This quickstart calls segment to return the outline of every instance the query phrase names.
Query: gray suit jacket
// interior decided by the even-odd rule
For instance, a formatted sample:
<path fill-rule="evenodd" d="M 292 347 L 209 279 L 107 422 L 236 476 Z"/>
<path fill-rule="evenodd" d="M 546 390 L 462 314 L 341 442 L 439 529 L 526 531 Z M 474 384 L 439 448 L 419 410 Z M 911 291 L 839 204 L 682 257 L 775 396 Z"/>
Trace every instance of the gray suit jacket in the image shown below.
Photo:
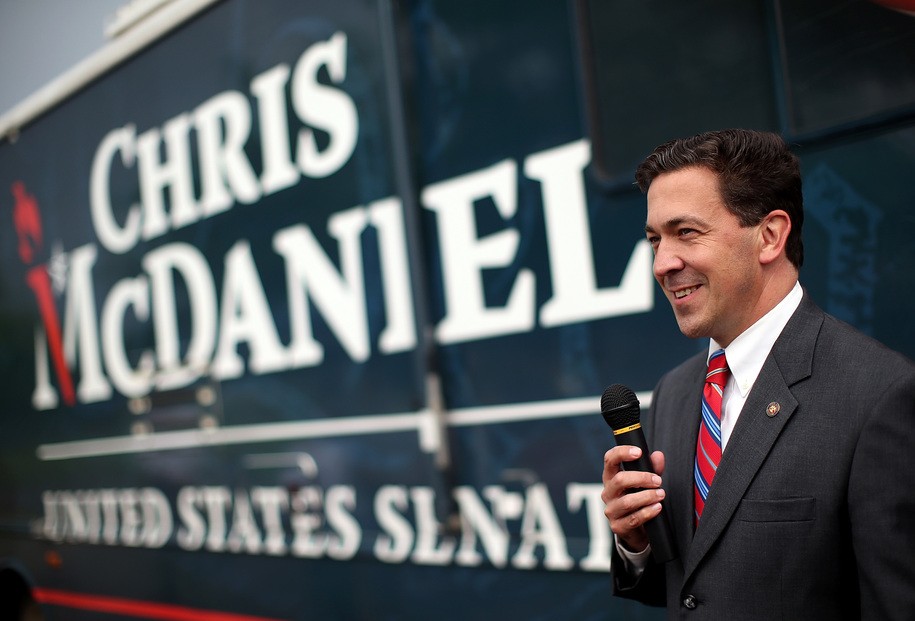
<path fill-rule="evenodd" d="M 668 607 L 669 618 L 733 620 L 749 619 L 915 619 L 915 364 L 821 311 L 806 295 L 775 344 L 752 389 L 731 436 L 709 495 L 699 528 L 693 526 L 693 470 L 706 354 L 701 353 L 665 375 L 656 388 L 651 408 L 644 423 L 649 446 L 666 454 L 665 505 L 674 529 L 679 559 L 660 566 L 652 562 L 637 582 L 627 576 L 619 558 L 614 556 L 614 591 L 618 595 Z"/>

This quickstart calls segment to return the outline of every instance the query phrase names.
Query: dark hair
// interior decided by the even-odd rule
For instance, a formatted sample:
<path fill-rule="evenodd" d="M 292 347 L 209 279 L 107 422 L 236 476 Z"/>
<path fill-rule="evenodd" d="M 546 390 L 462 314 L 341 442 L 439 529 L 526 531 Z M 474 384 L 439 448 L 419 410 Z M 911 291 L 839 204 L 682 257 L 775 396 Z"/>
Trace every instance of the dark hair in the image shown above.
<path fill-rule="evenodd" d="M 803 221 L 803 202 L 799 161 L 779 134 L 740 129 L 727 129 L 674 140 L 658 146 L 637 168 L 635 179 L 642 192 L 647 192 L 652 181 L 661 174 L 695 166 L 705 167 L 718 175 L 721 196 L 728 210 L 735 215 L 743 226 L 755 226 L 770 212 L 777 209 L 784 210 L 789 216 L 792 226 L 786 245 L 786 257 L 799 269 L 803 262 L 803 246 L 801 236 Z"/>

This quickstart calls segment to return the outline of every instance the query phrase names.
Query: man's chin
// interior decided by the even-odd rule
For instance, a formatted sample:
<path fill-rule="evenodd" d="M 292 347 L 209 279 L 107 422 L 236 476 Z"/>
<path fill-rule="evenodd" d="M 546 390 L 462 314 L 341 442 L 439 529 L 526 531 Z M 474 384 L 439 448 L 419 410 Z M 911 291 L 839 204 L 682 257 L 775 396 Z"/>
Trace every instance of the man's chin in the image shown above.
<path fill-rule="evenodd" d="M 706 330 L 704 330 L 702 325 L 688 317 L 676 316 L 679 329 L 683 335 L 689 338 L 701 338 L 706 336 Z"/>

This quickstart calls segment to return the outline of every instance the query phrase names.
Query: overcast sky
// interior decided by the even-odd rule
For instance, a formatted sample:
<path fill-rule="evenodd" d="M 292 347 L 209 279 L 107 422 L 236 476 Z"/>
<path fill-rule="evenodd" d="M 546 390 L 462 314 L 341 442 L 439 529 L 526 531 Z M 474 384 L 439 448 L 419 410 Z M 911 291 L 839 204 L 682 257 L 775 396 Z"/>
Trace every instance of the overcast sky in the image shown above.
<path fill-rule="evenodd" d="M 57 76 L 104 46 L 106 42 L 104 31 L 108 18 L 114 15 L 119 7 L 127 4 L 130 0 L 0 0 L 0 116 Z"/>

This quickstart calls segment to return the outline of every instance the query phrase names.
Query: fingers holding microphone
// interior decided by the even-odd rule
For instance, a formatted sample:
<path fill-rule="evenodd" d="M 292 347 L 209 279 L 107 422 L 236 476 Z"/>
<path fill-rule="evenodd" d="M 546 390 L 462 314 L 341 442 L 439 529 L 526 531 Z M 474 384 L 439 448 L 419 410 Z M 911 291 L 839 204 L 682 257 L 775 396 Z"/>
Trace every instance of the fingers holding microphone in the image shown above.
<path fill-rule="evenodd" d="M 613 532 L 633 551 L 643 551 L 650 541 L 652 559 L 660 564 L 678 557 L 672 527 L 661 503 L 663 496 L 660 477 L 664 467 L 664 456 L 659 452 L 649 455 L 648 445 L 640 421 L 640 404 L 634 392 L 629 388 L 620 384 L 612 384 L 604 392 L 601 399 L 601 415 L 612 430 L 616 446 L 605 455 L 602 495 L 605 503 L 605 513 L 610 521 Z"/>
<path fill-rule="evenodd" d="M 638 461 L 642 456 L 642 450 L 637 446 L 621 445 L 608 450 L 604 455 L 603 486 L 601 497 L 605 505 L 605 514 L 610 524 L 611 529 L 629 550 L 637 552 L 645 549 L 649 542 L 649 537 L 644 525 L 659 515 L 662 509 L 661 501 L 666 496 L 661 486 L 661 478 L 664 468 L 664 455 L 658 451 L 651 455 L 652 468 L 654 472 L 626 469 L 624 464 Z"/>

